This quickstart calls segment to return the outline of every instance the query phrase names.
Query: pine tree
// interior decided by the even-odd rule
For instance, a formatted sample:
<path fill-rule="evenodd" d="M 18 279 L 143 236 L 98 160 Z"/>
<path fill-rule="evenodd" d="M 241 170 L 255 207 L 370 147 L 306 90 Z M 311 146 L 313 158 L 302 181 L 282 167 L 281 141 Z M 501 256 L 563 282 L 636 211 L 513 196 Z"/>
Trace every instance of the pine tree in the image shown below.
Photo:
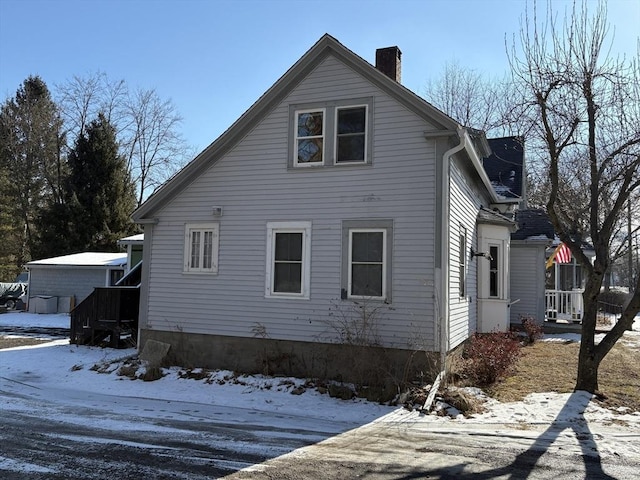
<path fill-rule="evenodd" d="M 44 81 L 35 75 L 25 80 L 16 93 L 15 97 L 8 99 L 0 107 L 0 175 L 2 184 L 0 228 L 4 244 L 0 253 L 0 268 L 19 271 L 24 263 L 32 259 L 34 251 L 37 247 L 37 229 L 34 223 L 40 209 L 52 202 L 59 201 L 65 174 L 65 163 L 61 153 L 64 137 L 62 130 L 62 121 L 57 108 Z"/>
<path fill-rule="evenodd" d="M 118 152 L 115 129 L 101 113 L 79 136 L 68 158 L 70 173 L 66 187 L 68 199 L 66 212 L 63 208 L 59 213 L 63 221 L 67 221 L 70 228 L 70 248 L 77 251 L 115 251 L 117 247 L 117 240 L 132 233 L 136 230 L 129 217 L 136 206 L 135 189 L 127 170 L 124 158 Z"/>

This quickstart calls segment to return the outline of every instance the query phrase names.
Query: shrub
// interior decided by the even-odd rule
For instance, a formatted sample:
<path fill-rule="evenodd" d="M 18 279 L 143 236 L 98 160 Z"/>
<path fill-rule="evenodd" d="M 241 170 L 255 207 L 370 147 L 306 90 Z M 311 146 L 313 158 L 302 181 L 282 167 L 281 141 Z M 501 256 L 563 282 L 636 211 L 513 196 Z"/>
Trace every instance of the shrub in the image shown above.
<path fill-rule="evenodd" d="M 485 386 L 494 383 L 511 369 L 520 355 L 520 343 L 515 335 L 501 332 L 483 334 L 475 333 L 465 348 L 463 354 L 464 360 L 463 373 L 467 379 L 477 386 Z"/>
<path fill-rule="evenodd" d="M 543 326 L 535 321 L 533 317 L 527 316 L 521 316 L 521 323 L 529 344 L 532 344 L 543 336 Z"/>
<path fill-rule="evenodd" d="M 625 292 L 617 290 L 602 291 L 598 296 L 598 305 L 600 309 L 606 313 L 611 313 L 615 314 L 620 313 L 625 305 L 629 302 L 631 295 Z"/>

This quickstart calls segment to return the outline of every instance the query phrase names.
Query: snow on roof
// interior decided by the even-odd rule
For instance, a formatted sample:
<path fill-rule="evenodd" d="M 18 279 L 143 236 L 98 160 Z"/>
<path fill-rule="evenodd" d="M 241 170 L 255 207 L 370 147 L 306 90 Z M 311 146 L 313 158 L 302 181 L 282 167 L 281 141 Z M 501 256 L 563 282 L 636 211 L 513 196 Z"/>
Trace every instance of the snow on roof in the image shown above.
<path fill-rule="evenodd" d="M 122 266 L 127 264 L 127 253 L 86 252 L 74 254 L 33 261 L 26 263 L 27 267 L 36 266 L 58 266 L 99 267 Z"/>
<path fill-rule="evenodd" d="M 123 238 L 119 240 L 118 241 L 119 244 L 125 243 L 142 242 L 144 239 L 144 234 L 142 233 L 143 234 L 138 234 Z"/>

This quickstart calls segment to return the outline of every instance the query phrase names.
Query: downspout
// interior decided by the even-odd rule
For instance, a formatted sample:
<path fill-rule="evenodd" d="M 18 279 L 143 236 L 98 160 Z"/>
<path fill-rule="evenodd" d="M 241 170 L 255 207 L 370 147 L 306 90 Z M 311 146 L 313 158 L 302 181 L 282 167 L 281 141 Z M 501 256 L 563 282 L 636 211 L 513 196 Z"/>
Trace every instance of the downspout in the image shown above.
<path fill-rule="evenodd" d="M 439 338 L 438 342 L 440 357 L 440 364 L 441 370 L 436 378 L 423 407 L 423 410 L 430 410 L 441 382 L 446 376 L 446 357 L 448 352 L 449 340 L 449 239 L 450 197 L 450 166 L 452 157 L 467 146 L 468 138 L 463 127 L 458 125 L 457 134 L 460 143 L 446 151 L 443 155 L 443 160 L 441 180 L 442 209 L 441 216 L 441 246 L 440 250 L 441 262 L 440 295 L 439 308 Z"/>

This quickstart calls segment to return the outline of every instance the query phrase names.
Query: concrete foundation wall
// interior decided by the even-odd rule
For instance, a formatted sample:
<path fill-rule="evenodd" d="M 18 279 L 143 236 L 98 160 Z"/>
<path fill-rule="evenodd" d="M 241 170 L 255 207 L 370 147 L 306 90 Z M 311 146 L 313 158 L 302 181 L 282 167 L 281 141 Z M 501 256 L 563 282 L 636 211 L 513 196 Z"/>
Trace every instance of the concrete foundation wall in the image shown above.
<path fill-rule="evenodd" d="M 397 385 L 420 378 L 426 382 L 431 381 L 439 371 L 438 354 L 434 352 L 424 352 L 376 347 L 367 347 L 338 344 L 317 343 L 257 338 L 247 338 L 149 330 L 141 329 L 140 334 L 140 351 L 144 348 L 145 342 L 151 339 L 171 344 L 167 363 L 184 367 L 196 367 L 231 370 L 236 372 L 294 376 L 301 378 L 317 378 L 325 380 L 336 380 L 365 385 Z"/>

